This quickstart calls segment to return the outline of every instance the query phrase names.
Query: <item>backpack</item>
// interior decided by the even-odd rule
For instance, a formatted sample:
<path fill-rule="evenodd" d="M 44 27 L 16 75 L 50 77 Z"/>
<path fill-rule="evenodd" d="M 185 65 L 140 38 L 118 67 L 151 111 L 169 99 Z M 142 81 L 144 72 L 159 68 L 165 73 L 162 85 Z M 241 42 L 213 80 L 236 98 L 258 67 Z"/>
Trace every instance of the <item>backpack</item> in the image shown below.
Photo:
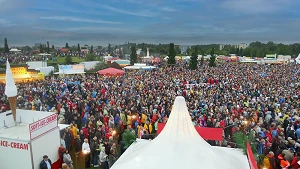
<path fill-rule="evenodd" d="M 268 167 L 269 169 L 271 165 L 270 162 L 269 158 L 267 157 L 268 156 L 264 157 L 263 161 L 264 167 L 268 169 Z"/>

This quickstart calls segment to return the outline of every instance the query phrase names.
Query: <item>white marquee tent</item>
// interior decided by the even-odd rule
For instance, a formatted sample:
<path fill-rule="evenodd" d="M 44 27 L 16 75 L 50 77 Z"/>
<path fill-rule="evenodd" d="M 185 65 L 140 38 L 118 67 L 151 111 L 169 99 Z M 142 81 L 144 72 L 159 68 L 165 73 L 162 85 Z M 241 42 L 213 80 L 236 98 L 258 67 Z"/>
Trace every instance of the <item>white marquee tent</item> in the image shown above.
<path fill-rule="evenodd" d="M 178 96 L 175 100 L 170 117 L 166 125 L 160 134 L 152 141 L 146 140 L 138 140 L 130 146 L 113 166 L 111 169 L 181 169 L 183 168 L 190 169 L 250 169 L 247 157 L 243 154 L 241 150 L 221 147 L 214 147 L 210 145 L 198 134 L 193 125 L 186 105 L 185 99 L 181 96 Z"/>

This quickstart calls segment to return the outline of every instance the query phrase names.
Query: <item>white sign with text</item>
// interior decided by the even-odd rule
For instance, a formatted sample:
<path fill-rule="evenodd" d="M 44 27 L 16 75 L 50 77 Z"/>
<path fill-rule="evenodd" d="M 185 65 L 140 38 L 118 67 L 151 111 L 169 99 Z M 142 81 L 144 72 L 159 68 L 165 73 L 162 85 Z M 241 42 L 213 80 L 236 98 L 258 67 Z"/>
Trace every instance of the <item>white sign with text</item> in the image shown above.
<path fill-rule="evenodd" d="M 30 124 L 29 127 L 30 135 L 30 139 L 32 140 L 44 134 L 49 131 L 58 126 L 57 115 L 58 114 L 54 114 L 39 120 L 35 122 Z"/>

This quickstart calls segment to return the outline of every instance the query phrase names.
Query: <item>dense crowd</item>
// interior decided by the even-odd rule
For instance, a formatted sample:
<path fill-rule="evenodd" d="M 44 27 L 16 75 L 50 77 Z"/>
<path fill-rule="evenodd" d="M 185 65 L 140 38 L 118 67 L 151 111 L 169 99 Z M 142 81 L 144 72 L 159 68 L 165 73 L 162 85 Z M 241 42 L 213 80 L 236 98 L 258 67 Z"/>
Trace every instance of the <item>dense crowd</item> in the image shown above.
<path fill-rule="evenodd" d="M 258 153 L 267 155 L 264 162 L 269 169 L 282 168 L 299 168 L 300 139 L 299 96 L 300 92 L 299 83 L 300 78 L 299 65 L 292 64 L 286 65 L 259 65 L 232 63 L 220 64 L 216 67 L 203 66 L 197 70 L 189 70 L 187 63 L 179 62 L 176 66 L 168 67 L 164 63 L 160 63 L 157 70 L 129 72 L 122 76 L 112 77 L 102 76 L 97 74 L 87 75 L 72 75 L 64 77 L 51 76 L 42 81 L 18 84 L 19 93 L 18 102 L 18 108 L 33 110 L 51 111 L 57 113 L 59 117 L 59 124 L 72 124 L 62 135 L 62 147 L 69 151 L 74 146 L 77 152 L 82 151 L 85 143 L 90 146 L 91 161 L 94 166 L 101 164 L 104 169 L 109 168 L 119 156 L 116 147 L 116 143 L 121 145 L 121 154 L 124 150 L 121 135 L 126 128 L 136 131 L 137 137 L 142 138 L 150 134 L 155 134 L 157 130 L 157 123 L 166 123 L 176 96 L 183 95 L 186 99 L 194 126 L 211 127 L 224 127 L 224 141 L 217 143 L 223 146 L 233 146 L 232 137 L 235 132 L 245 130 L 253 132 L 258 145 Z M 1 110 L 6 111 L 9 107 L 4 95 L 4 85 L 0 85 L 0 91 L 3 97 L 0 102 Z"/>
<path fill-rule="evenodd" d="M 66 53 L 60 52 L 61 51 L 52 52 L 49 54 L 38 54 L 35 52 L 31 52 L 22 51 L 18 52 L 2 53 L 0 53 L 0 61 L 4 62 L 5 61 L 8 59 L 11 64 L 23 64 L 27 62 L 34 61 L 55 61 L 59 58 L 57 57 L 63 57 L 67 55 L 69 55 L 73 57 L 78 57 L 83 59 L 86 58 L 86 57 L 88 53 L 86 52 L 79 52 L 75 51 L 75 52 L 70 51 Z M 100 52 L 94 51 L 93 53 L 97 56 L 99 56 L 103 54 Z"/>

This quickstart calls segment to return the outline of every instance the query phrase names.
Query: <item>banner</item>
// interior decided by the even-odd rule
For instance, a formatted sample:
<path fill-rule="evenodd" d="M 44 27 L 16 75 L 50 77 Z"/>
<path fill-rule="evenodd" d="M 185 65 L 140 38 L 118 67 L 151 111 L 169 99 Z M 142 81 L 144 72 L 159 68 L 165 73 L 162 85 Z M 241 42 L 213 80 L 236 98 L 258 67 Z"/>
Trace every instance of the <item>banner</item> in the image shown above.
<path fill-rule="evenodd" d="M 12 74 L 15 75 L 23 75 L 27 73 L 27 68 L 25 67 L 13 67 L 12 69 L 11 67 Z"/>
<path fill-rule="evenodd" d="M 44 134 L 58 126 L 57 118 L 57 114 L 54 114 L 39 120 L 30 124 L 29 123 L 30 139 L 32 140 Z"/>
<path fill-rule="evenodd" d="M 62 74 L 77 74 L 84 73 L 84 70 L 85 68 L 83 64 L 78 64 L 76 65 L 59 65 L 59 73 Z"/>
<path fill-rule="evenodd" d="M 195 128 L 200 136 L 204 139 L 206 140 L 210 140 L 221 141 L 223 140 L 223 129 L 221 128 L 212 128 L 202 127 L 196 126 Z M 159 134 L 163 129 L 165 125 L 164 123 L 158 123 L 158 129 L 157 133 Z"/>

